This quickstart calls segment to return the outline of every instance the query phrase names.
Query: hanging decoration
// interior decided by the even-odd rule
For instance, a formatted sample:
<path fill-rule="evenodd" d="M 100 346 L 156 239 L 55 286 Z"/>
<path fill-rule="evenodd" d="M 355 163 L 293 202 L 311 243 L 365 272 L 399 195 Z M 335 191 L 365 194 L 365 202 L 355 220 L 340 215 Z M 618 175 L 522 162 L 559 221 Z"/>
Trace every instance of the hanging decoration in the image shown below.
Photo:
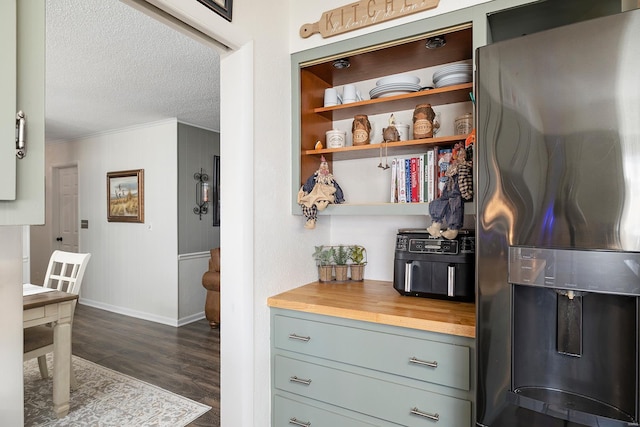
<path fill-rule="evenodd" d="M 362 0 L 331 10 L 324 12 L 318 22 L 301 25 L 300 34 L 301 38 L 307 38 L 314 34 L 318 33 L 324 38 L 341 34 L 412 14 L 436 8 L 440 0 Z"/>

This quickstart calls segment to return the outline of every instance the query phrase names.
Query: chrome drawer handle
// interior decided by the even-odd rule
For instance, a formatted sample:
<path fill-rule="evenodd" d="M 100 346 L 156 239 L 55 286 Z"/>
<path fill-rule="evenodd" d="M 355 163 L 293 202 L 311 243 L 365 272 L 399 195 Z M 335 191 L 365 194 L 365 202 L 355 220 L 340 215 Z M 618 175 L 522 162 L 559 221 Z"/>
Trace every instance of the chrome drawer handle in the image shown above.
<path fill-rule="evenodd" d="M 439 421 L 439 414 L 435 413 L 436 414 L 432 414 L 420 411 L 417 407 L 415 407 L 409 412 L 412 414 L 427 418 L 435 421 Z"/>
<path fill-rule="evenodd" d="M 415 358 L 416 357 L 411 357 L 408 362 L 415 364 L 428 366 L 433 368 L 437 368 L 438 366 L 438 362 L 436 361 L 425 361 Z"/>
<path fill-rule="evenodd" d="M 25 114 L 21 110 L 16 113 L 16 137 L 15 141 L 16 149 L 16 156 L 18 159 L 22 159 L 26 156 L 25 133 Z"/>
<path fill-rule="evenodd" d="M 302 336 L 296 335 L 294 332 L 287 337 L 290 339 L 302 341 L 307 342 L 311 339 L 310 336 Z"/>
<path fill-rule="evenodd" d="M 298 376 L 292 376 L 294 377 L 290 377 L 289 381 L 292 382 L 299 383 L 307 385 L 311 385 L 309 384 L 313 381 L 310 379 L 303 379 L 296 377 Z"/>
<path fill-rule="evenodd" d="M 311 423 L 309 422 L 304 422 L 298 421 L 295 417 L 289 419 L 289 424 L 290 424 L 303 427 L 307 427 L 311 426 Z"/>

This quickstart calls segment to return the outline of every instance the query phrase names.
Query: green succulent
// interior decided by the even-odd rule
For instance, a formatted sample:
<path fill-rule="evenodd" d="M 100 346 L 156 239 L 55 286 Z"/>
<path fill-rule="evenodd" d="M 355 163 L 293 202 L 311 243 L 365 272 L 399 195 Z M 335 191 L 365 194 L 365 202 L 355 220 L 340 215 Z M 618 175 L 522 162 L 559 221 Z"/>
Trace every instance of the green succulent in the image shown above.
<path fill-rule="evenodd" d="M 366 264 L 365 258 L 366 254 L 366 250 L 363 246 L 355 245 L 350 248 L 350 259 L 353 263 L 358 265 L 365 264 Z"/>
<path fill-rule="evenodd" d="M 326 247 L 322 246 L 315 246 L 315 251 L 313 257 L 316 261 L 318 265 L 329 265 L 333 257 L 333 253 L 334 251 L 332 247 Z"/>

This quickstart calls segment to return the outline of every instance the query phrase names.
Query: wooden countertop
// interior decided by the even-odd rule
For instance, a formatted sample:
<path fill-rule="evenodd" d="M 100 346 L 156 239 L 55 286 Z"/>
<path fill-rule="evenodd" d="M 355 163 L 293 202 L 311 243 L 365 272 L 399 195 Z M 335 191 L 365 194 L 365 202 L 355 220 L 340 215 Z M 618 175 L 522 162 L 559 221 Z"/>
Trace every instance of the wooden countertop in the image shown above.
<path fill-rule="evenodd" d="M 269 298 L 267 302 L 270 307 L 287 309 L 409 328 L 475 338 L 475 304 L 399 295 L 390 282 L 367 280 L 362 282 L 313 282 Z"/>

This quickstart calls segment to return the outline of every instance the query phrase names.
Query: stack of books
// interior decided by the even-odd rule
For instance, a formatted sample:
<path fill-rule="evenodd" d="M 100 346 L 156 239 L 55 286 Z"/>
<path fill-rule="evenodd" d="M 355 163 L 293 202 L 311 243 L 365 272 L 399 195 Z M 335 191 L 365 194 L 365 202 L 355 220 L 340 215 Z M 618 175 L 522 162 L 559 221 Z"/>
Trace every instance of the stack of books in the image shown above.
<path fill-rule="evenodd" d="M 430 202 L 439 197 L 441 194 L 447 179 L 445 174 L 452 157 L 452 147 L 434 147 L 425 153 L 406 157 L 393 158 L 391 164 L 390 203 L 419 203 Z"/>

